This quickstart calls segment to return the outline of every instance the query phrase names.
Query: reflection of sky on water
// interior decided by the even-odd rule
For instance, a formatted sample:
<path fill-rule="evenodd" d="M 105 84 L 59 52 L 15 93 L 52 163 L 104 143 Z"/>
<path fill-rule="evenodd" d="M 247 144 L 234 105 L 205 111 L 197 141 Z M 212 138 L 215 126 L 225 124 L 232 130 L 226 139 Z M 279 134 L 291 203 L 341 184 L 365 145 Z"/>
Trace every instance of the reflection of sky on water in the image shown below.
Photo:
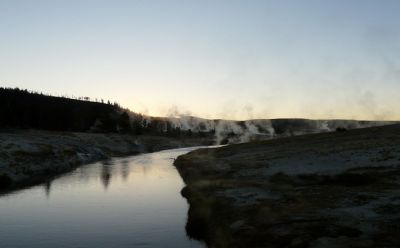
<path fill-rule="evenodd" d="M 186 237 L 185 228 L 187 209 L 187 203 L 179 194 L 184 184 L 176 170 L 172 165 L 172 158 L 188 151 L 188 149 L 179 149 L 123 158 L 118 158 L 105 162 L 101 162 L 83 166 L 68 174 L 39 186 L 5 195 L 0 198 L 0 247 L 107 247 L 202 247 L 195 241 L 191 241 Z"/>
<path fill-rule="evenodd" d="M 126 160 L 122 160 L 121 163 L 121 176 L 125 182 L 127 180 L 130 172 L 129 163 L 130 162 Z"/>

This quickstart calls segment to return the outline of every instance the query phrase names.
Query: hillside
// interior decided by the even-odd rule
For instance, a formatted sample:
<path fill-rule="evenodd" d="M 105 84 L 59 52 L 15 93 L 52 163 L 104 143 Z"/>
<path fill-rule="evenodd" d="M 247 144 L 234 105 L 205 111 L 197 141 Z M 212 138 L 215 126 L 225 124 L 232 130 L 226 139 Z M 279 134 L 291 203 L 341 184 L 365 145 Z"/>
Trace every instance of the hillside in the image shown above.
<path fill-rule="evenodd" d="M 98 133 L 126 133 L 138 135 L 158 135 L 175 137 L 188 136 L 193 136 L 196 134 L 186 129 L 172 125 L 171 121 L 167 118 L 151 117 L 135 113 L 127 109 L 122 108 L 118 103 L 111 103 L 102 99 L 98 100 L 92 100 L 88 97 L 83 97 L 73 98 L 48 95 L 41 93 L 28 91 L 17 88 L 0 88 L 0 129 L 30 129 L 56 131 L 85 132 Z"/>
<path fill-rule="evenodd" d="M 64 131 L 74 131 L 79 132 L 88 131 L 95 127 L 96 120 L 101 121 L 105 131 L 115 131 L 117 124 L 124 125 L 123 120 L 119 120 L 123 111 L 117 104 L 94 102 L 86 100 L 81 100 L 45 95 L 38 93 L 28 92 L 27 90 L 0 88 L 0 114 L 2 117 L 0 120 L 0 127 L 7 128 L 25 128 Z"/>
<path fill-rule="evenodd" d="M 0 129 L 32 129 L 56 131 L 86 132 L 97 133 L 127 133 L 137 135 L 158 135 L 170 137 L 214 137 L 215 143 L 220 144 L 229 144 L 299 135 L 304 134 L 326 132 L 359 128 L 392 124 L 396 122 L 373 121 L 339 120 L 280 119 L 260 119 L 239 121 L 215 119 L 205 119 L 192 116 L 181 115 L 166 117 L 154 117 L 138 114 L 123 108 L 119 104 L 101 100 L 92 101 L 87 97 L 72 98 L 64 97 L 58 97 L 16 88 L 0 88 Z"/>

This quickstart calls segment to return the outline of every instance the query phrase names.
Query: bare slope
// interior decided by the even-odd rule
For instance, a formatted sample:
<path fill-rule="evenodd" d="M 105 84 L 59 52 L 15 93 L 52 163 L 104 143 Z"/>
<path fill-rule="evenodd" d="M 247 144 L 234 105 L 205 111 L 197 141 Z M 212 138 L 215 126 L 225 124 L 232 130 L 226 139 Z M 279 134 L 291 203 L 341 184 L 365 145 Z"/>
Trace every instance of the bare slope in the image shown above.
<path fill-rule="evenodd" d="M 190 204 L 187 232 L 192 237 L 205 240 L 210 247 L 398 247 L 400 243 L 398 232 L 400 225 L 400 124 L 390 126 L 369 128 L 340 132 L 317 134 L 227 146 L 215 149 L 201 149 L 179 157 L 175 163 L 187 186 L 182 192 Z"/>

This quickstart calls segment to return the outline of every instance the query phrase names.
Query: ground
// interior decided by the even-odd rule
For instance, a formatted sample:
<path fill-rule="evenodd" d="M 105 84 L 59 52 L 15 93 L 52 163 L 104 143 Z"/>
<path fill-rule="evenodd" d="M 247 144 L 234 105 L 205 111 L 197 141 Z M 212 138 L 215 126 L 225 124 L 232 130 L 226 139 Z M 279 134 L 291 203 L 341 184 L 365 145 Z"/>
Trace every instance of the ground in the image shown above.
<path fill-rule="evenodd" d="M 202 149 L 191 152 L 178 158 L 175 163 L 187 186 L 181 191 L 190 204 L 186 229 L 191 237 L 203 240 L 211 247 L 400 247 L 400 239 L 398 235 L 400 228 L 400 124 L 382 127 L 369 128 L 340 132 L 308 135 L 227 146 L 215 149 Z"/>

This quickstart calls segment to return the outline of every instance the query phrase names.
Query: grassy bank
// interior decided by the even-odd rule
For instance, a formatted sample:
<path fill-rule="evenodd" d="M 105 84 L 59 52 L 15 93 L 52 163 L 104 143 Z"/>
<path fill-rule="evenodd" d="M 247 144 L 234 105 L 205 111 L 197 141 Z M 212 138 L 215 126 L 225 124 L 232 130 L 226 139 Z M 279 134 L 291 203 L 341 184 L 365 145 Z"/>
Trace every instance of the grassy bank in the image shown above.
<path fill-rule="evenodd" d="M 113 134 L 64 132 L 37 131 L 37 130 L 26 131 L 16 130 L 12 131 L 3 129 L 0 133 L 0 191 L 5 192 L 16 188 L 41 182 L 61 173 L 69 171 L 79 165 L 105 159 L 114 156 L 121 156 L 189 146 L 206 145 L 211 144 L 212 140 L 197 138 L 175 138 L 159 136 L 148 136 L 144 135 L 140 136 Z"/>
<path fill-rule="evenodd" d="M 399 247 L 400 241 L 396 230 L 400 229 L 400 125 L 389 126 L 330 133 L 308 135 L 228 146 L 215 149 L 202 149 L 191 152 L 178 158 L 175 163 L 187 186 L 181 191 L 190 204 L 186 229 L 190 236 L 203 240 L 211 247 Z"/>

